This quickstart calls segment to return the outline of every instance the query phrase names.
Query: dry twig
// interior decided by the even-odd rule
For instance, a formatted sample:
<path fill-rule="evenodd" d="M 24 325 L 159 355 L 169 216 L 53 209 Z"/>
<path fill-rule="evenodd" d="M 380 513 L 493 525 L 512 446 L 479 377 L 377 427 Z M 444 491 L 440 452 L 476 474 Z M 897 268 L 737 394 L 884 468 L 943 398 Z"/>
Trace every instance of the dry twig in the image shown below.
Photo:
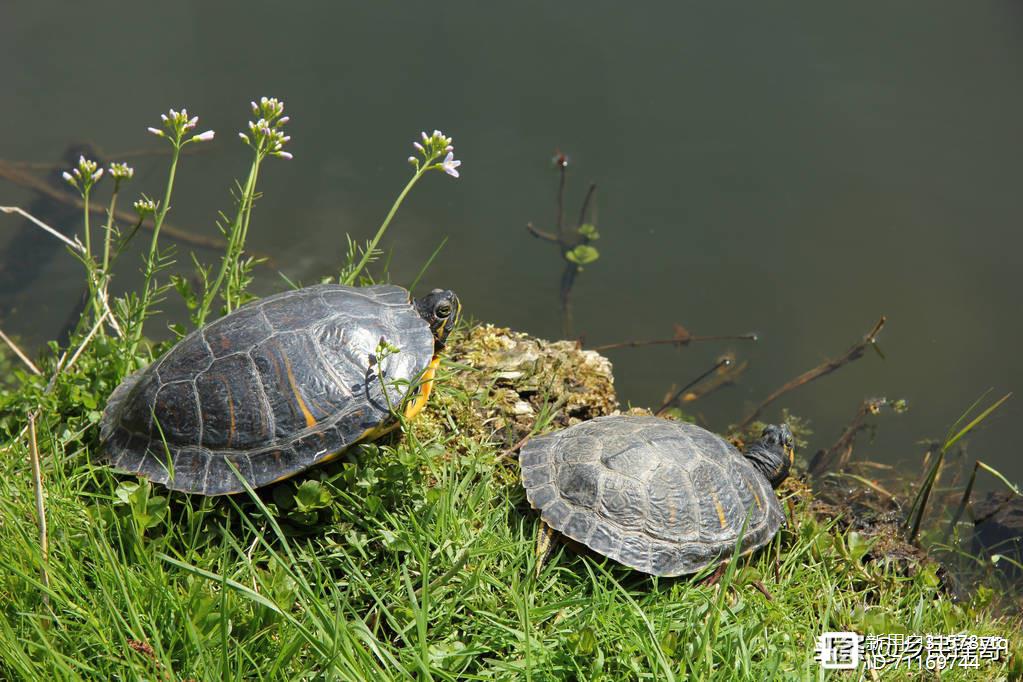
<path fill-rule="evenodd" d="M 735 335 L 710 335 L 706 336 L 692 335 L 682 325 L 675 324 L 675 334 L 670 338 L 666 338 L 650 340 L 633 340 L 596 346 L 591 349 L 600 352 L 625 348 L 633 348 L 658 345 L 672 345 L 679 348 L 688 345 L 693 342 L 710 341 L 735 340 L 758 341 L 758 336 L 754 333 Z"/>
<path fill-rule="evenodd" d="M 9 213 L 17 213 L 48 233 L 56 237 L 81 254 L 85 254 L 85 249 L 78 239 L 71 240 L 49 225 L 19 207 L 12 207 L 0 206 L 0 212 Z M 103 316 L 107 317 L 112 328 L 119 337 L 123 338 L 124 334 L 112 311 L 109 302 L 109 295 L 105 284 L 97 292 L 105 312 Z"/>
<path fill-rule="evenodd" d="M 49 588 L 49 578 L 47 569 L 48 555 L 48 538 L 41 468 L 37 444 L 34 414 L 30 414 L 28 427 L 30 435 L 30 455 L 35 488 L 35 499 L 39 530 L 39 537 L 42 561 L 41 570 L 41 576 L 44 587 Z M 48 594 L 44 591 L 43 600 L 45 604 L 49 604 Z"/>
<path fill-rule="evenodd" d="M 858 408 L 856 413 L 839 438 L 828 450 L 819 450 L 812 459 L 808 468 L 810 474 L 816 476 L 831 468 L 835 468 L 840 471 L 844 469 L 851 458 L 856 437 L 859 432 L 867 428 L 867 417 L 879 414 L 883 406 L 887 404 L 887 398 L 866 398 Z"/>
<path fill-rule="evenodd" d="M 766 407 L 785 394 L 832 372 L 861 357 L 866 348 L 876 343 L 876 339 L 887 319 L 883 315 L 867 334 L 858 342 L 851 347 L 839 358 L 828 360 L 788 382 L 772 393 L 737 425 L 740 430 L 746 428 L 751 422 L 757 418 Z"/>
<path fill-rule="evenodd" d="M 666 400 L 655 412 L 655 416 L 659 416 L 666 410 L 688 390 L 698 384 L 704 379 L 718 371 L 731 365 L 733 361 L 731 357 L 725 356 L 709 369 L 679 389 Z"/>
<path fill-rule="evenodd" d="M 36 366 L 20 349 L 9 337 L 0 330 L 0 337 L 23 362 L 33 374 L 40 375 L 41 371 Z"/>

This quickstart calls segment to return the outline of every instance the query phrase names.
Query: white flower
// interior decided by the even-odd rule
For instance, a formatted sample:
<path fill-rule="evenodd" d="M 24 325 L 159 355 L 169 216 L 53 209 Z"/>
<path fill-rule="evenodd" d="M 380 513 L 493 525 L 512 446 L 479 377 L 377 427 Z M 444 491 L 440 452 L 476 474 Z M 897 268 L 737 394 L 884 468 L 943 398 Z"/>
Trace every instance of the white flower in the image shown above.
<path fill-rule="evenodd" d="M 197 142 L 203 142 L 213 140 L 215 136 L 215 131 L 211 130 L 208 130 L 202 133 L 192 137 L 191 140 Z"/>
<path fill-rule="evenodd" d="M 133 168 L 124 163 L 111 163 L 109 167 L 109 171 L 112 177 L 117 181 L 124 180 L 130 180 L 133 176 L 134 171 Z"/>
<path fill-rule="evenodd" d="M 453 152 L 449 151 L 445 159 L 441 162 L 440 167 L 447 174 L 455 178 L 459 178 L 459 173 L 456 169 L 461 165 L 461 161 L 453 159 Z"/>

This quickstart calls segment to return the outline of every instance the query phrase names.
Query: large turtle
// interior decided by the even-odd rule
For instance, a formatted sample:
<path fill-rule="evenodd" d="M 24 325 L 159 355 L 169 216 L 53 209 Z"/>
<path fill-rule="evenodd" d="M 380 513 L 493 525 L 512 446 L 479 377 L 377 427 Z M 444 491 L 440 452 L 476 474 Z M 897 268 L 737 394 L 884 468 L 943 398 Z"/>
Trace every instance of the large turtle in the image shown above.
<path fill-rule="evenodd" d="M 520 453 L 521 476 L 530 504 L 539 511 L 542 522 L 538 550 L 542 563 L 551 537 L 551 529 L 629 567 L 658 576 L 674 576 L 692 573 L 732 555 L 738 544 L 740 553 L 750 552 L 769 542 L 785 519 L 773 489 L 787 476 L 794 455 L 792 434 L 787 426 L 766 426 L 760 439 L 748 447 L 744 455 L 720 437 L 700 427 L 653 417 L 604 416 L 529 440 Z"/>
<path fill-rule="evenodd" d="M 460 302 L 452 292 L 438 289 L 413 302 L 405 289 L 389 285 L 356 288 L 326 284 L 280 293 L 244 306 L 186 336 L 159 360 L 125 379 L 109 398 L 101 422 L 102 453 L 115 470 L 144 476 L 175 490 L 214 496 L 244 491 L 239 475 L 253 488 L 281 480 L 328 460 L 355 443 L 379 437 L 398 425 L 397 411 L 404 406 L 404 417 L 413 418 L 427 401 L 443 345 L 460 312 Z"/>

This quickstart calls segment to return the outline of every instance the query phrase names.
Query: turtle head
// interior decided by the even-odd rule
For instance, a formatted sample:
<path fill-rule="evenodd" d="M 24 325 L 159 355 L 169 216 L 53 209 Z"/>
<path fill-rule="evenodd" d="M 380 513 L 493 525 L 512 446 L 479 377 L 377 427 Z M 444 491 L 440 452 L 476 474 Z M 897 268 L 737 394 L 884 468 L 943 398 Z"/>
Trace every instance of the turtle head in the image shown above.
<path fill-rule="evenodd" d="M 749 446 L 744 454 L 753 464 L 756 469 L 771 483 L 772 487 L 776 487 L 787 477 L 794 460 L 794 439 L 790 429 L 786 424 L 780 425 L 768 425 L 763 431 L 759 440 Z"/>
<path fill-rule="evenodd" d="M 422 297 L 414 300 L 414 304 L 417 311 L 424 320 L 429 324 L 435 338 L 438 348 L 443 347 L 450 331 L 457 323 L 461 310 L 461 305 L 457 296 L 450 290 L 435 289 Z"/>

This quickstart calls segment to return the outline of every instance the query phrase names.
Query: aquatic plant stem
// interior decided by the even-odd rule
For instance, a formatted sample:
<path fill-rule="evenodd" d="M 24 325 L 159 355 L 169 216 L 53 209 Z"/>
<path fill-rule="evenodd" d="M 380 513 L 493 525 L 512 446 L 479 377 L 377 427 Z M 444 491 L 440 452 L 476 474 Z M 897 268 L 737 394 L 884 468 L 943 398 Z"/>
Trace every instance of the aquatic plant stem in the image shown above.
<path fill-rule="evenodd" d="M 368 263 L 372 254 L 388 227 L 395 214 L 407 195 L 426 171 L 432 168 L 431 163 L 435 159 L 431 159 L 421 165 L 396 199 L 387 215 L 378 229 L 375 235 L 365 250 L 361 259 L 356 267 L 348 274 L 343 283 L 347 285 L 353 285 L 356 278 Z"/>

